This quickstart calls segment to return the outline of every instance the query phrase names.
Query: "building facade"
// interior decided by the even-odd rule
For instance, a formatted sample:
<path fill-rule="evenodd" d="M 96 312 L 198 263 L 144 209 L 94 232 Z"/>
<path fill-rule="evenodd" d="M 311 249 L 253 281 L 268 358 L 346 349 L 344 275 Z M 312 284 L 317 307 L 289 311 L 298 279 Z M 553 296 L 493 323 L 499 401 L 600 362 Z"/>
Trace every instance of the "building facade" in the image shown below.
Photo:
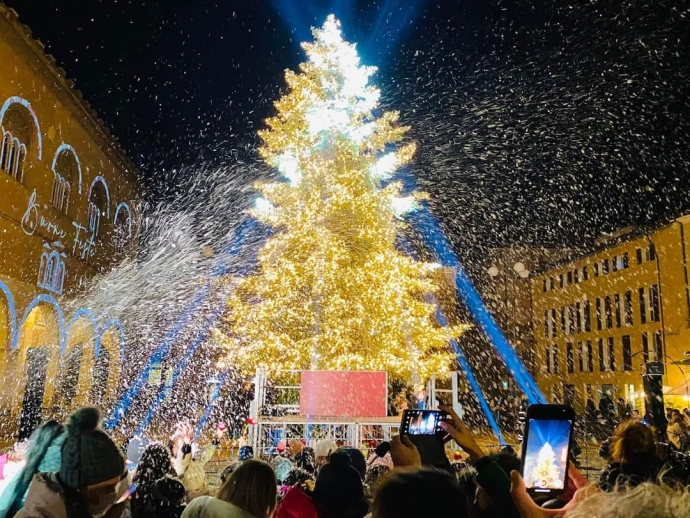
<path fill-rule="evenodd" d="M 43 418 L 62 413 L 87 402 L 102 404 L 114 396 L 126 345 L 124 333 L 118 322 L 77 303 L 86 282 L 136 250 L 136 226 L 133 206 L 141 192 L 134 169 L 61 70 L 19 22 L 15 13 L 0 3 L 0 292 L 0 424 L 0 442 L 6 443 L 19 436 L 25 437 Z"/>
<path fill-rule="evenodd" d="M 534 333 L 536 340 L 536 375 L 538 383 L 549 400 L 570 403 L 580 412 L 589 397 L 597 403 L 605 393 L 613 399 L 622 398 L 642 410 L 644 401 L 643 370 L 646 362 L 659 362 L 664 365 L 663 384 L 667 406 L 683 408 L 689 406 L 690 394 L 684 364 L 690 356 L 690 304 L 685 237 L 690 228 L 690 216 L 685 216 L 664 227 L 645 233 L 628 229 L 597 243 L 596 251 L 548 269 L 535 276 L 532 283 Z"/>

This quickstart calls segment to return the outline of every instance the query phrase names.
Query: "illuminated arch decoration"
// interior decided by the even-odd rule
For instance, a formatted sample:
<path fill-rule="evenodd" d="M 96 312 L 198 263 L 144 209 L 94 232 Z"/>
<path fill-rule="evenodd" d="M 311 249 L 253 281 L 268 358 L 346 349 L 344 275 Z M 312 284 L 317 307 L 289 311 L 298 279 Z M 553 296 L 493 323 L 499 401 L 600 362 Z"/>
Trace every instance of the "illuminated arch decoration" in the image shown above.
<path fill-rule="evenodd" d="M 18 96 L 13 96 L 5 100 L 5 101 L 0 109 L 0 125 L 2 124 L 5 114 L 12 104 L 19 104 L 25 108 L 29 113 L 33 121 L 35 128 L 37 140 L 37 148 L 38 160 L 42 159 L 42 136 L 38 119 L 35 112 L 28 101 Z"/>
<path fill-rule="evenodd" d="M 113 328 L 117 329 L 120 339 L 120 365 L 124 363 L 126 348 L 126 336 L 121 322 L 116 318 L 112 318 L 104 323 L 99 329 L 97 334 L 98 338 L 95 353 L 95 359 L 99 359 L 103 338 L 108 331 Z"/>
<path fill-rule="evenodd" d="M 56 294 L 61 295 L 63 291 L 66 271 L 66 262 L 65 264 L 66 255 L 62 249 L 62 245 L 59 241 L 51 245 L 47 243 L 44 244 L 44 250 L 41 256 L 37 285 L 39 287 Z"/>
<path fill-rule="evenodd" d="M 52 295 L 46 294 L 38 294 L 31 302 L 26 309 L 22 318 L 13 336 L 12 341 L 11 350 L 17 350 L 19 343 L 19 339 L 27 319 L 32 310 L 36 308 L 41 303 L 45 303 L 53 306 L 57 317 L 58 323 L 59 349 L 61 355 L 64 354 L 66 347 L 66 343 L 65 324 L 63 311 L 58 302 Z"/>
<path fill-rule="evenodd" d="M 9 340 L 12 345 L 14 338 L 17 333 L 16 308 L 13 296 L 10 289 L 4 282 L 0 281 L 0 290 L 5 296 L 7 304 L 9 314 L 8 316 L 10 329 Z"/>
<path fill-rule="evenodd" d="M 106 217 L 110 217 L 110 196 L 109 191 L 106 180 L 100 175 L 94 178 L 91 184 L 88 195 L 88 200 L 90 201 L 94 186 L 98 183 L 102 184 L 105 190 L 106 196 Z"/>
<path fill-rule="evenodd" d="M 76 152 L 72 146 L 68 144 L 63 142 L 57 149 L 55 153 L 52 162 L 51 169 L 54 173 L 57 164 L 58 156 L 65 151 L 70 152 L 73 156 L 76 162 L 79 178 L 78 193 L 82 195 L 82 172 L 81 163 L 79 158 Z M 107 186 L 106 191 L 107 193 Z"/>
<path fill-rule="evenodd" d="M 72 318 L 66 329 L 66 344 L 68 341 L 74 326 L 80 319 L 85 318 L 90 322 L 93 331 L 94 349 L 94 358 L 97 358 L 97 353 L 100 349 L 100 344 L 98 332 L 98 322 L 92 310 L 88 308 L 84 307 L 78 309 Z"/>
<path fill-rule="evenodd" d="M 130 207 L 125 201 L 118 203 L 113 220 L 113 224 L 117 224 L 119 214 L 121 210 L 126 212 L 128 234 L 127 238 L 131 238 L 132 234 L 132 220 L 133 220 Z"/>

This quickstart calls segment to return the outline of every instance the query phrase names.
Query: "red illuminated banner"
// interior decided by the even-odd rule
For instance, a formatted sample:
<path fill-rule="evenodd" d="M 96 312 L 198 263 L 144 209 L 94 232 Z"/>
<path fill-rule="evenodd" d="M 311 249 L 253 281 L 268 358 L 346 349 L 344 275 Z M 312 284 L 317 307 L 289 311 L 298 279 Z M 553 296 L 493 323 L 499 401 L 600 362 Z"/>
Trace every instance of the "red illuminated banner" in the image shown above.
<path fill-rule="evenodd" d="M 302 371 L 301 376 L 300 401 L 300 415 L 315 417 L 385 417 L 387 413 L 387 373 L 359 371 L 354 372 L 330 371 Z"/>

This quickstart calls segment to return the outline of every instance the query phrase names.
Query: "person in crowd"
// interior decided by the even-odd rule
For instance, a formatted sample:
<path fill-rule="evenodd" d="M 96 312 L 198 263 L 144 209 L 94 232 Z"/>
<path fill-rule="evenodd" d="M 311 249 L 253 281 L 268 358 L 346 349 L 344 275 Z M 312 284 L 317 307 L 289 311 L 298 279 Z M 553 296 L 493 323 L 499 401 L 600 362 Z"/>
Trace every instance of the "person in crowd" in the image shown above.
<path fill-rule="evenodd" d="M 38 472 L 53 472 L 59 470 L 61 457 L 60 451 L 66 436 L 63 425 L 55 420 L 50 420 L 45 423 L 35 430 L 31 436 L 25 465 L 16 473 L 0 496 L 0 518 L 13 517 L 23 505 L 32 479 Z"/>
<path fill-rule="evenodd" d="M 611 398 L 610 394 L 607 392 L 603 394 L 603 395 L 599 403 L 599 411 L 604 419 L 608 422 L 613 422 L 615 419 L 615 406 Z"/>
<path fill-rule="evenodd" d="M 198 497 L 188 504 L 185 510 L 182 514 L 182 518 L 270 518 L 274 513 L 277 503 L 277 480 L 273 470 L 270 465 L 262 461 L 250 459 L 242 463 L 219 489 L 215 497 L 206 496 Z"/>
<path fill-rule="evenodd" d="M 361 480 L 363 481 L 366 475 L 367 464 L 364 455 L 361 450 L 348 446 L 344 446 L 337 449 L 336 452 L 341 452 L 347 454 L 350 460 L 351 466 L 357 470 L 360 475 Z"/>
<path fill-rule="evenodd" d="M 278 482 L 278 485 L 282 485 L 284 480 L 287 475 L 293 468 L 293 464 L 287 457 L 278 456 L 272 459 L 270 464 L 274 471 Z"/>
<path fill-rule="evenodd" d="M 679 410 L 673 409 L 671 412 L 671 418 L 667 428 L 667 434 L 668 440 L 676 450 L 684 452 L 688 447 L 688 430 L 685 424 L 684 418 Z"/>
<path fill-rule="evenodd" d="M 150 513 L 143 515 L 149 518 L 180 518 L 186 507 L 185 500 L 185 489 L 183 484 L 176 478 L 170 475 L 166 475 L 155 482 L 153 486 L 152 498 L 150 500 Z"/>
<path fill-rule="evenodd" d="M 359 473 L 351 464 L 350 458 L 346 452 L 336 451 L 330 455 L 328 462 L 321 468 L 313 488 L 308 484 L 296 484 L 287 492 L 276 512 L 276 518 L 363 518 L 368 513 L 369 503 L 365 496 L 364 487 Z"/>
<path fill-rule="evenodd" d="M 136 491 L 132 494 L 130 505 L 132 514 L 132 518 L 146 518 L 152 513 L 154 506 L 154 486 L 156 481 L 167 476 L 172 476 L 176 475 L 171 459 L 169 450 L 161 443 L 154 442 L 149 444 L 144 450 L 140 457 L 136 471 L 133 480 L 137 485 Z"/>
<path fill-rule="evenodd" d="M 225 467 L 220 476 L 221 485 L 224 484 L 231 475 L 242 463 L 242 461 L 235 461 Z"/>
<path fill-rule="evenodd" d="M 645 425 L 631 421 L 627 421 L 619 425 L 615 431 L 609 446 L 609 463 L 600 475 L 599 486 L 605 491 L 611 491 L 617 488 L 625 488 L 637 485 L 645 481 L 652 481 L 656 479 L 663 465 L 656 455 L 656 448 L 652 431 Z"/>
<path fill-rule="evenodd" d="M 632 410 L 630 404 L 625 401 L 624 399 L 619 397 L 616 404 L 616 410 L 619 423 L 629 419 L 630 419 Z"/>
<path fill-rule="evenodd" d="M 34 476 L 23 508 L 16 514 L 16 518 L 85 518 L 102 517 L 109 518 L 120 517 L 127 502 L 116 503 L 119 497 L 129 486 L 128 474 L 123 453 L 110 436 L 99 427 L 101 415 L 98 409 L 93 407 L 85 407 L 78 410 L 70 416 L 67 425 L 67 435 L 62 446 L 60 468 L 56 473 L 40 473 Z"/>
<path fill-rule="evenodd" d="M 642 419 L 642 417 L 639 411 L 640 410 L 634 409 L 631 410 L 631 415 L 630 420 L 634 421 L 635 422 L 640 422 Z"/>
<path fill-rule="evenodd" d="M 469 454 L 470 460 L 476 472 L 475 480 L 485 493 L 486 501 L 493 505 L 496 511 L 496 515 L 505 518 L 518 518 L 518 512 L 510 498 L 510 478 L 497 463 L 484 452 L 467 426 L 459 417 L 451 407 L 440 405 L 440 409 L 447 413 L 450 417 L 449 421 L 444 421 L 439 424 L 461 448 Z M 395 467 L 422 467 L 422 461 L 418 450 L 406 436 L 395 436 L 391 442 L 391 455 Z M 467 511 L 464 500 L 462 506 Z"/>
<path fill-rule="evenodd" d="M 391 468 L 384 464 L 378 464 L 371 466 L 367 469 L 364 482 L 366 488 L 368 488 L 370 494 L 373 495 L 376 491 L 380 483 L 386 474 L 390 472 Z"/>
<path fill-rule="evenodd" d="M 15 443 L 4 459 L 4 462 L 0 463 L 0 493 L 2 493 L 10 482 L 15 476 L 24 466 L 26 462 L 26 457 L 28 453 L 29 444 L 27 440 L 23 440 Z"/>
<path fill-rule="evenodd" d="M 430 468 L 414 467 L 408 467 L 395 470 L 385 477 L 375 492 L 371 514 L 372 518 L 412 518 L 429 517 L 464 518 L 468 517 L 466 505 L 467 499 L 453 476 L 446 472 Z"/>
<path fill-rule="evenodd" d="M 194 455 L 193 448 L 193 430 L 190 422 L 185 419 L 176 424 L 174 433 L 170 436 L 170 447 L 173 457 L 173 465 L 176 472 L 186 489 L 186 501 L 190 502 L 194 498 L 208 494 L 208 482 L 205 470 L 206 463 L 212 458 L 217 444 L 223 436 L 224 431 L 216 429 L 216 440 L 201 450 Z"/>
<path fill-rule="evenodd" d="M 296 467 L 288 472 L 280 487 L 278 498 L 280 502 L 294 485 L 308 486 L 310 487 L 309 491 L 313 490 L 314 479 L 312 474 L 300 468 Z"/>
<path fill-rule="evenodd" d="M 316 470 L 318 470 L 324 465 L 328 462 L 329 455 L 333 452 L 337 450 L 338 447 L 336 442 L 330 438 L 326 438 L 318 441 L 317 442 L 314 449 L 315 453 L 316 465 Z"/>
<path fill-rule="evenodd" d="M 126 448 L 127 467 L 131 471 L 135 470 L 144 451 L 150 442 L 146 437 L 135 435 L 128 442 Z"/>

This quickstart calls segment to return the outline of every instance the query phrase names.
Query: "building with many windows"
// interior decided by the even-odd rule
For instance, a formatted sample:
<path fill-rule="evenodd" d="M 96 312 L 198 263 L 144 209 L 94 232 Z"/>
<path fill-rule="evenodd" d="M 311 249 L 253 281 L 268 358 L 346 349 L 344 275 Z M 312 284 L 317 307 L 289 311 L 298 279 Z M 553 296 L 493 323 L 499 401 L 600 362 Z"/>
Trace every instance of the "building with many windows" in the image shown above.
<path fill-rule="evenodd" d="M 114 396 L 125 349 L 125 334 L 117 321 L 78 305 L 78 295 L 87 281 L 136 249 L 136 228 L 133 206 L 141 191 L 133 167 L 72 84 L 17 19 L 16 13 L 0 3 L 0 293 L 0 424 L 0 443 L 10 442 L 18 435 L 24 437 L 43 419 L 87 402 L 102 403 Z"/>
<path fill-rule="evenodd" d="M 690 396 L 684 363 L 690 363 L 690 304 L 685 236 L 690 229 L 690 216 L 685 216 L 664 227 L 645 233 L 628 229 L 597 242 L 595 251 L 571 261 L 561 263 L 540 272 L 533 280 L 532 289 L 537 361 L 536 377 L 539 385 L 550 400 L 571 403 L 581 412 L 589 396 L 597 403 L 604 394 L 609 393 L 614 401 L 621 397 L 641 409 L 643 405 L 643 367 L 648 362 L 664 363 L 663 384 L 668 404 L 687 407 Z"/>

